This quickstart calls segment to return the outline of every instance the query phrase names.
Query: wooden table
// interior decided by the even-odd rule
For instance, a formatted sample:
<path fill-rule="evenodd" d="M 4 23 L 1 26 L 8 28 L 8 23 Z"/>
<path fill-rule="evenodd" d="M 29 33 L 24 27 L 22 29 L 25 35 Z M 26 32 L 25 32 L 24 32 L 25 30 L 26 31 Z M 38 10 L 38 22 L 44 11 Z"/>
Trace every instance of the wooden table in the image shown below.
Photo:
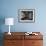
<path fill-rule="evenodd" d="M 6 31 L 4 34 L 4 46 L 43 46 L 43 35 L 39 32 L 34 32 L 32 33 L 37 33 L 39 35 L 25 35 L 26 32 L 11 32 L 11 35 L 8 35 Z"/>

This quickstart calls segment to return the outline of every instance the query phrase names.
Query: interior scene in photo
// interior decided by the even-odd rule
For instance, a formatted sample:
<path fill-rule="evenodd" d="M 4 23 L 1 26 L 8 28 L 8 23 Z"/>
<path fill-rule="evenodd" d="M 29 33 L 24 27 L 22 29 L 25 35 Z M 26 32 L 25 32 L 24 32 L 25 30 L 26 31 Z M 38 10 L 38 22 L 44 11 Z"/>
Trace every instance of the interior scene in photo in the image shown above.
<path fill-rule="evenodd" d="M 33 20 L 33 11 L 21 11 L 21 16 L 22 14 L 21 20 Z"/>

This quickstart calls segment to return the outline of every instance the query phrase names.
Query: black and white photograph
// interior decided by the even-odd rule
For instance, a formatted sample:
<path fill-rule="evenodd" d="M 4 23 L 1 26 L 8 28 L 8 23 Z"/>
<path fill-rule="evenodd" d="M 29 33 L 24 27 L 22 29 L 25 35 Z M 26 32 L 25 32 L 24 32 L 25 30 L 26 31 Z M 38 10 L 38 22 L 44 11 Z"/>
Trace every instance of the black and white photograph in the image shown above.
<path fill-rule="evenodd" d="M 19 19 L 18 17 L 19 22 L 34 22 L 35 20 L 34 16 L 35 18 L 35 9 L 19 9 L 18 14 Z"/>

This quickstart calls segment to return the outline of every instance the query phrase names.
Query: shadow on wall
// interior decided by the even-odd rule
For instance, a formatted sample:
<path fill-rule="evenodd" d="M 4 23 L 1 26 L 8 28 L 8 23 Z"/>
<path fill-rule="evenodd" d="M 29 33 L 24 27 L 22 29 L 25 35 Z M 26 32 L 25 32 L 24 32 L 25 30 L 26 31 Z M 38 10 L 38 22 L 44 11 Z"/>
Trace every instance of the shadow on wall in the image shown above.
<path fill-rule="evenodd" d="M 4 16 L 0 16 L 0 46 L 3 46 L 3 35 L 4 33 L 2 31 L 2 25 L 4 25 L 5 21 L 5 17 Z"/>

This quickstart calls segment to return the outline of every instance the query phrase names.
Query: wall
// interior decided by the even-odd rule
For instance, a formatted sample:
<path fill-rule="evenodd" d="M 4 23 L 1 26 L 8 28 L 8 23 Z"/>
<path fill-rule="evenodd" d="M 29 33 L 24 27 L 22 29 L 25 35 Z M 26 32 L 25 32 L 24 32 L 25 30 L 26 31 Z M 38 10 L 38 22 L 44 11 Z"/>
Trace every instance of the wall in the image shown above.
<path fill-rule="evenodd" d="M 1 0 L 1 15 L 0 16 L 2 16 L 6 18 L 7 17 L 13 17 L 15 19 L 15 23 L 13 27 L 12 26 L 11 31 L 23 31 L 21 32 L 26 31 L 30 31 L 28 32 L 35 31 L 39 31 L 43 32 L 46 31 L 46 20 L 45 22 L 46 18 L 46 8 L 45 4 L 46 6 L 46 1 L 44 0 Z M 18 20 L 18 9 L 24 9 L 22 8 L 29 9 L 35 9 L 35 22 L 33 23 L 19 23 Z M 2 32 L 8 31 L 8 27 L 5 25 L 3 25 L 1 31 L 2 29 Z"/>

